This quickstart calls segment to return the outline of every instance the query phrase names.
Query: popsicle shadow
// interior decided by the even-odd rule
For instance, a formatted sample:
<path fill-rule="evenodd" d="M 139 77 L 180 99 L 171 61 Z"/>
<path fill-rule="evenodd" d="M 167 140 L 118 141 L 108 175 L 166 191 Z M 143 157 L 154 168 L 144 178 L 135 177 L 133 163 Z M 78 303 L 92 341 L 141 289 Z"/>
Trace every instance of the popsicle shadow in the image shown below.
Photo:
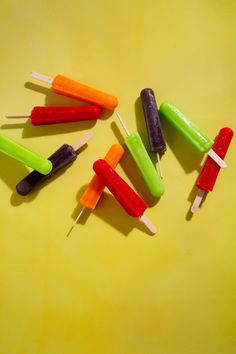
<path fill-rule="evenodd" d="M 34 200 L 39 194 L 43 188 L 46 188 L 49 183 L 52 183 L 58 178 L 66 173 L 67 169 L 69 169 L 73 162 L 72 160 L 68 165 L 65 166 L 57 172 L 56 173 L 55 175 L 51 176 L 43 182 L 35 186 L 35 187 L 28 195 L 24 196 L 18 194 L 15 188 L 10 200 L 12 205 L 14 206 L 18 206 L 24 203 L 28 203 Z M 27 176 L 29 172 L 20 178 L 15 185 L 20 182 L 23 178 Z M 81 151 L 86 147 L 83 147 L 79 150 Z"/>
<path fill-rule="evenodd" d="M 204 154 L 198 152 L 176 131 L 174 127 L 172 127 L 160 113 L 160 117 L 165 134 L 166 141 L 169 147 L 173 152 L 179 163 L 180 163 L 186 174 L 190 173 L 195 170 L 200 172 L 201 168 L 201 162 L 204 158 Z"/>
<path fill-rule="evenodd" d="M 120 162 L 120 164 L 125 173 L 132 183 L 134 187 L 134 188 L 141 197 L 148 203 L 149 207 L 151 207 L 157 204 L 160 198 L 153 197 L 148 190 L 141 174 L 138 169 L 136 164 L 133 159 L 128 150 L 126 148 L 126 152 L 122 158 Z M 119 143 L 122 145 L 124 144 L 124 138 L 121 133 L 120 130 L 117 125 L 114 121 L 111 124 L 111 128 Z M 129 183 L 128 180 L 127 183 Z"/>
<path fill-rule="evenodd" d="M 87 210 L 83 213 L 79 221 L 79 223 L 84 225 L 87 221 L 91 213 L 91 219 L 93 215 L 98 217 L 107 223 L 115 229 L 119 230 L 124 236 L 128 236 L 132 229 L 136 228 L 145 233 L 149 234 L 148 229 L 138 220 L 127 215 L 126 213 L 112 195 L 108 194 L 108 193 L 104 191 L 95 209 L 91 211 Z M 77 194 L 77 199 L 78 203 L 71 216 L 75 221 L 75 219 L 82 208 L 83 207 L 79 204 L 79 200 L 87 187 L 87 185 L 83 185 L 79 190 Z"/>
<path fill-rule="evenodd" d="M 15 187 L 18 182 L 22 177 L 28 173 L 29 173 L 29 170 L 23 165 L 18 161 L 4 154 L 0 153 L 0 166 L 1 164 L 0 176 L 6 185 L 13 191 L 15 190 Z"/>
<path fill-rule="evenodd" d="M 196 181 L 195 181 L 188 197 L 188 201 L 190 202 L 190 206 L 186 215 L 185 218 L 188 221 L 190 221 L 194 215 L 195 214 L 191 212 L 191 207 L 194 201 L 197 194 L 197 188 L 195 184 L 196 184 Z M 199 208 L 200 209 L 203 205 L 205 201 L 206 197 L 208 193 L 206 192 L 204 195 L 200 205 Z"/>

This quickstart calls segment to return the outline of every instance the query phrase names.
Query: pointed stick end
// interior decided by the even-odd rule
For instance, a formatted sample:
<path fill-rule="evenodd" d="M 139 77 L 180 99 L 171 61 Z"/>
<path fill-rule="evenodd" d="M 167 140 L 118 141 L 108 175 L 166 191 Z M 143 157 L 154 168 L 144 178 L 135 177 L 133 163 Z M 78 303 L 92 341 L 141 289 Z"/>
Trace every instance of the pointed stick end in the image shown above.
<path fill-rule="evenodd" d="M 157 233 L 157 229 L 147 217 L 147 216 L 143 214 L 139 219 L 146 225 L 149 230 L 153 235 Z"/>

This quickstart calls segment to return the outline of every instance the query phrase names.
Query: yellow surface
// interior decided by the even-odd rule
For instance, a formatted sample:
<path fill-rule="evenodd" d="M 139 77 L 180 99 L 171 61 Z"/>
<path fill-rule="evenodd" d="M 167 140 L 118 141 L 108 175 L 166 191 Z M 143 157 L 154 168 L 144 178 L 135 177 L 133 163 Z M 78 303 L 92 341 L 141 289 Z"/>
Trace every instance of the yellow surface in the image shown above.
<path fill-rule="evenodd" d="M 145 214 L 158 226 L 158 234 L 151 238 L 143 225 L 126 215 L 107 190 L 93 214 L 84 217 L 81 224 L 77 225 L 68 239 L 66 235 L 79 209 L 78 200 L 93 174 L 91 167 L 94 160 L 103 157 L 111 145 L 121 139 L 120 127 L 114 114 L 94 123 L 88 122 L 64 125 L 35 127 L 24 120 L 7 121 L 3 115 L 14 113 L 29 113 L 34 105 L 71 104 L 75 101 L 55 95 L 27 75 L 32 70 L 53 76 L 59 73 L 118 96 L 120 101 L 119 110 L 131 132 L 137 129 L 147 142 L 140 103 L 137 99 L 142 88 L 153 87 L 159 103 L 167 99 L 173 102 L 200 127 L 213 138 L 223 125 L 235 128 L 236 78 L 236 4 L 234 0 L 166 1 L 124 1 L 0 0 L 1 102 L 1 132 L 47 157 L 64 143 L 72 144 L 91 128 L 95 135 L 73 165 L 52 182 L 25 198 L 18 196 L 15 191 L 15 184 L 28 173 L 26 168 L 8 157 L 0 155 L 0 181 L 1 203 L 0 228 L 0 354 L 236 354 L 236 314 L 235 159 L 235 140 L 231 146 L 227 157 L 228 169 L 220 172 L 214 192 L 208 195 L 202 207 L 190 221 L 188 211 L 195 194 L 194 184 L 202 158 L 168 125 L 164 126 L 169 148 L 162 160 L 166 193 L 157 204 L 151 199 L 128 153 L 117 171 L 144 195 L 152 206 Z"/>

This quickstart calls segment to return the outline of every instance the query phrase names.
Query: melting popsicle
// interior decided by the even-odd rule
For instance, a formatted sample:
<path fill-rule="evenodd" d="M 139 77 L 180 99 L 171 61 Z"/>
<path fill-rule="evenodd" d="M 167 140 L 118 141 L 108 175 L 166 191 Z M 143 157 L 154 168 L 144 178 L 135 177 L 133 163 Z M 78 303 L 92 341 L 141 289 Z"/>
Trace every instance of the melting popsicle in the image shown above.
<path fill-rule="evenodd" d="M 51 172 L 46 176 L 42 174 L 37 171 L 33 171 L 29 174 L 21 181 L 16 185 L 16 189 L 18 193 L 24 196 L 28 194 L 37 186 L 52 176 L 53 176 L 61 169 L 68 164 L 76 159 L 78 150 L 89 141 L 92 136 L 92 132 L 89 132 L 73 146 L 73 147 L 67 144 L 62 145 L 59 149 L 48 158 L 51 162 L 53 167 Z"/>
<path fill-rule="evenodd" d="M 153 235 L 157 232 L 157 231 L 155 226 L 151 223 L 151 221 L 144 215 L 144 211 L 149 207 L 130 186 L 124 181 L 108 163 L 104 160 L 97 160 L 93 165 L 93 169 L 106 186 L 129 215 L 137 218 L 145 224 Z"/>
<path fill-rule="evenodd" d="M 105 187 L 105 186 L 102 180 L 95 174 L 85 191 L 80 199 L 80 203 L 83 207 L 73 223 L 72 227 L 68 234 L 72 231 L 73 228 L 77 223 L 82 214 L 86 208 L 91 210 L 95 209 L 96 206 L 100 198 Z M 110 147 L 104 159 L 108 164 L 114 168 L 115 168 L 122 157 L 124 153 L 124 149 L 121 145 L 117 144 L 115 144 Z"/>
<path fill-rule="evenodd" d="M 161 178 L 163 177 L 162 172 L 160 161 L 160 154 L 163 154 L 166 150 L 166 145 L 164 135 L 162 129 L 155 97 L 153 90 L 149 88 L 145 88 L 140 93 L 143 109 L 145 119 L 148 133 L 149 140 L 151 151 L 156 153 L 158 162 L 159 171 Z"/>
<path fill-rule="evenodd" d="M 30 118 L 33 125 L 43 125 L 60 123 L 75 122 L 87 120 L 94 120 L 98 119 L 101 115 L 101 108 L 97 106 L 93 105 L 88 105 L 84 106 L 41 106 L 43 107 L 38 106 L 34 107 L 30 115 L 6 115 L 6 118 Z"/>
<path fill-rule="evenodd" d="M 197 195 L 194 201 L 191 210 L 194 214 L 199 207 L 199 206 L 206 192 L 212 191 L 214 187 L 218 174 L 220 170 L 220 166 L 209 156 L 208 156 L 203 168 L 197 180 L 196 185 L 198 189 L 197 191 Z M 229 128 L 221 128 L 213 146 L 213 150 L 223 159 L 224 159 L 228 149 L 233 136 L 233 131 Z"/>
<path fill-rule="evenodd" d="M 19 144 L 7 137 L 2 135 L 0 135 L 0 151 L 13 158 L 28 166 L 36 170 L 44 175 L 47 175 L 52 169 L 52 163 L 47 159 Z"/>
<path fill-rule="evenodd" d="M 176 129 L 196 150 L 202 153 L 208 153 L 208 155 L 212 157 L 221 168 L 227 167 L 225 161 L 221 159 L 219 155 L 211 148 L 213 144 L 213 140 L 210 138 L 203 132 L 181 112 L 174 105 L 169 102 L 165 102 L 161 104 L 159 111 Z"/>
<path fill-rule="evenodd" d="M 74 98 L 97 105 L 110 110 L 114 110 L 118 104 L 117 98 L 111 95 L 90 87 L 83 84 L 61 75 L 58 75 L 54 78 L 49 77 L 35 72 L 31 72 L 30 75 L 35 78 L 39 80 L 47 83 L 52 85 L 52 90 L 56 93 Z"/>
<path fill-rule="evenodd" d="M 150 158 L 138 133 L 134 133 L 130 134 L 121 117 L 119 113 L 116 113 L 118 117 L 120 122 L 124 129 L 127 135 L 125 139 L 125 143 L 127 146 L 139 169 L 152 195 L 156 197 L 160 197 L 164 192 L 164 187 L 163 183 L 154 166 Z"/>

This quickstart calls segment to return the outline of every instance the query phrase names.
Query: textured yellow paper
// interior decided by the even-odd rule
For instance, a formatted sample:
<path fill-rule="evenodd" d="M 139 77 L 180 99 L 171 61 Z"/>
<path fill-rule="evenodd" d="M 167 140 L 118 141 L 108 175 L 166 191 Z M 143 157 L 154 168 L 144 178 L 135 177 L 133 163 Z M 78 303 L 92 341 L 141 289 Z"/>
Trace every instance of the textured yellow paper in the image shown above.
<path fill-rule="evenodd" d="M 91 129 L 95 135 L 73 165 L 52 181 L 26 198 L 17 196 L 15 186 L 29 171 L 19 163 L 1 154 L 0 159 L 0 354 L 236 354 L 236 235 L 235 141 L 231 144 L 226 160 L 229 167 L 220 173 L 213 193 L 209 194 L 197 214 L 190 221 L 188 211 L 195 194 L 194 184 L 204 158 L 196 153 L 168 124 L 163 125 L 169 148 L 161 160 L 166 192 L 158 203 L 151 199 L 128 152 L 116 170 L 144 196 L 152 207 L 145 213 L 158 228 L 158 234 L 151 238 L 142 224 L 126 215 L 107 190 L 93 214 L 84 216 L 67 239 L 66 235 L 80 209 L 78 202 L 86 185 L 93 175 L 92 166 L 93 161 L 104 156 L 111 144 L 121 142 L 124 135 L 115 115 L 106 113 L 104 118 L 96 122 L 35 127 L 26 120 L 5 120 L 4 114 L 29 113 L 34 105 L 76 104 L 76 101 L 54 94 L 45 86 L 28 76 L 31 69 L 53 77 L 59 73 L 117 96 L 120 102 L 118 109 L 131 132 L 137 130 L 147 144 L 147 137 L 139 97 L 140 90 L 149 86 L 155 91 L 158 103 L 169 99 L 204 131 L 213 138 L 224 125 L 235 129 L 236 78 L 236 1 L 124 1 L 0 0 L 0 98 L 0 132 L 47 157 L 64 143 L 73 144 Z"/>

